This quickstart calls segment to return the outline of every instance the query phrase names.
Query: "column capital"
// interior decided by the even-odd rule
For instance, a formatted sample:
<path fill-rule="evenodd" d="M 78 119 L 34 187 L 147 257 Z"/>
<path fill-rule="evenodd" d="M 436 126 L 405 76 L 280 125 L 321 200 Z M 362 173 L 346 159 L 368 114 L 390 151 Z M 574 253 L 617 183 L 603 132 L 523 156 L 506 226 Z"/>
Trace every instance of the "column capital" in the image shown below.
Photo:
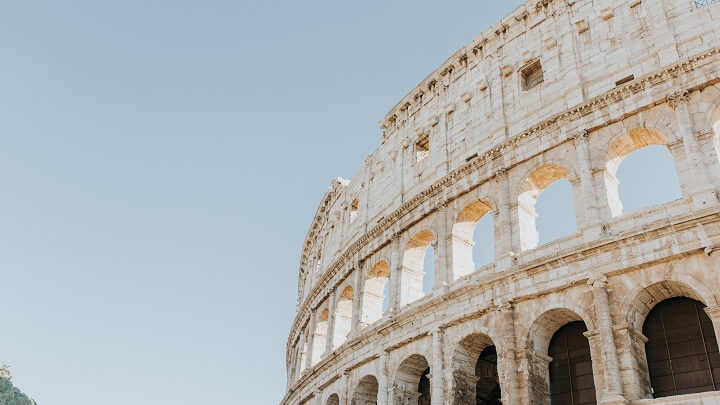
<path fill-rule="evenodd" d="M 674 109 L 681 105 L 686 104 L 689 99 L 689 95 L 688 97 L 689 92 L 687 89 L 675 91 L 666 96 L 666 100 L 670 106 L 670 107 Z"/>
<path fill-rule="evenodd" d="M 494 176 L 496 178 L 501 178 L 505 176 L 507 174 L 508 170 L 507 168 L 500 168 L 495 171 Z"/>
<path fill-rule="evenodd" d="M 574 131 L 571 135 L 570 138 L 573 142 L 584 142 L 587 140 L 589 133 L 587 129 L 582 129 Z"/>
<path fill-rule="evenodd" d="M 498 305 L 498 309 L 503 313 L 514 310 L 514 306 L 511 300 L 502 300 Z"/>
<path fill-rule="evenodd" d="M 608 280 L 606 276 L 602 274 L 598 274 L 593 276 L 592 276 L 588 279 L 587 284 L 591 286 L 595 289 L 605 289 L 607 288 Z"/>

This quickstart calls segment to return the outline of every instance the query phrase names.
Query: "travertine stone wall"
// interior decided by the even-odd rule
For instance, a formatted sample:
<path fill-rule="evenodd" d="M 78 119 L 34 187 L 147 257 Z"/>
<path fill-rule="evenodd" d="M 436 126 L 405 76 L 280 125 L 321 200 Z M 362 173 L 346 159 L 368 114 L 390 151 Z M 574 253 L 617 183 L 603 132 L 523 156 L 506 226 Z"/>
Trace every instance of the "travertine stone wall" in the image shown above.
<path fill-rule="evenodd" d="M 403 386 L 428 368 L 433 404 L 467 403 L 475 377 L 470 364 L 486 346 L 496 345 L 503 402 L 513 404 L 549 404 L 548 345 L 553 334 L 567 322 L 579 320 L 586 324 L 598 401 L 602 403 L 693 404 L 720 403 L 720 392 L 651 399 L 642 325 L 652 306 L 667 298 L 682 296 L 702 301 L 720 337 L 720 207 L 717 194 L 720 183 L 717 136 L 720 131 L 720 3 L 697 6 L 695 0 L 546 0 L 527 2 L 458 51 L 399 102 L 381 121 L 382 135 L 379 148 L 368 157 L 353 180 L 337 179 L 322 199 L 303 246 L 299 275 L 297 316 L 289 335 L 287 350 L 288 389 L 282 404 L 378 404 L 418 403 Z M 664 145 L 673 157 L 683 196 L 679 201 L 623 214 L 615 173 L 624 156 L 646 145 Z M 538 193 L 561 177 L 571 181 L 578 233 L 539 246 L 533 209 Z M 486 214 L 494 216 L 495 262 L 477 269 L 472 262 L 472 228 Z M 422 294 L 422 258 L 427 245 L 435 251 L 435 280 L 432 294 Z M 390 307 L 381 308 L 386 288 Z"/>

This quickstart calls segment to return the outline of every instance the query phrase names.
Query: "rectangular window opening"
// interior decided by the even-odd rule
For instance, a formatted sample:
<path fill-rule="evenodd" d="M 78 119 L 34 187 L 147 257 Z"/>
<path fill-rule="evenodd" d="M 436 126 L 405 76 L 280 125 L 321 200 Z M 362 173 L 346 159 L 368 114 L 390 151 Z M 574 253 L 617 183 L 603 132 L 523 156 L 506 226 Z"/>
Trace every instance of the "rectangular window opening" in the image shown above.
<path fill-rule="evenodd" d="M 541 64 L 539 60 L 534 62 L 521 69 L 521 79 L 523 91 L 527 91 L 540 84 L 544 81 L 544 75 Z"/>
<path fill-rule="evenodd" d="M 419 137 L 417 143 L 416 141 L 415 146 L 416 162 L 421 161 L 428 157 L 430 153 L 429 148 L 429 136 L 430 135 L 426 134 Z"/>
<path fill-rule="evenodd" d="M 355 220 L 357 216 L 359 203 L 358 199 L 356 199 L 352 202 L 351 206 L 350 217 L 350 222 L 352 222 Z"/>

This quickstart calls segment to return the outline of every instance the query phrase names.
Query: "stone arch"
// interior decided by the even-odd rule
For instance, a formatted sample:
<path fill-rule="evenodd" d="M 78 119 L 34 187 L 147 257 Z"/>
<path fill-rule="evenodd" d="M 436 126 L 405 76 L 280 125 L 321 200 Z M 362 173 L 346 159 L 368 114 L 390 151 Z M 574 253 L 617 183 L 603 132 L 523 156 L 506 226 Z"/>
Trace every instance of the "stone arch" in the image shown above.
<path fill-rule="evenodd" d="M 664 280 L 648 284 L 638 286 L 627 293 L 625 298 L 621 302 L 619 310 L 621 314 L 624 314 L 628 325 L 638 331 L 642 330 L 642 326 L 647 316 L 654 306 L 663 301 L 671 298 L 680 297 L 687 297 L 701 302 L 707 306 L 712 307 L 717 306 L 717 300 L 707 285 L 688 274 L 683 274 L 673 280 Z"/>
<path fill-rule="evenodd" d="M 324 308 L 317 316 L 315 327 L 313 339 L 311 366 L 313 366 L 319 362 L 325 350 L 328 329 L 329 313 L 328 308 Z"/>
<path fill-rule="evenodd" d="M 549 345 L 558 331 L 571 324 L 578 323 L 584 324 L 588 331 L 584 334 L 588 339 L 588 344 L 591 354 L 594 385 L 597 388 L 602 386 L 598 364 L 598 350 L 590 340 L 594 328 L 592 319 L 583 311 L 577 311 L 560 305 L 545 309 L 535 319 L 529 329 L 525 339 L 526 353 L 525 366 L 528 370 L 527 377 L 527 396 L 530 403 L 543 404 L 550 404 L 550 389 L 551 383 L 549 366 L 553 359 L 548 354 Z"/>
<path fill-rule="evenodd" d="M 546 162 L 529 170 L 523 179 L 516 194 L 517 212 L 517 217 L 519 229 L 520 243 L 520 249 L 523 251 L 535 248 L 539 245 L 539 236 L 536 225 L 535 219 L 537 215 L 535 208 L 536 203 L 539 196 L 546 188 L 556 181 L 566 179 L 573 185 L 573 195 L 577 194 L 576 186 L 572 183 L 577 183 L 577 178 L 571 166 L 562 162 L 558 163 L 554 162 Z M 577 217 L 577 207 L 575 207 Z"/>
<path fill-rule="evenodd" d="M 337 302 L 335 312 L 335 323 L 333 331 L 333 347 L 337 347 L 347 340 L 347 336 L 351 330 L 352 318 L 352 312 L 354 296 L 354 292 L 352 287 L 348 285 L 344 287 L 337 298 Z"/>
<path fill-rule="evenodd" d="M 376 405 L 377 401 L 379 386 L 377 378 L 373 375 L 368 374 L 362 377 L 358 382 L 353 392 L 350 405 Z"/>
<path fill-rule="evenodd" d="M 594 330 L 594 325 L 593 320 L 587 312 L 576 308 L 572 308 L 560 305 L 556 305 L 540 310 L 540 314 L 534 317 L 534 320 L 528 330 L 525 341 L 526 343 L 526 348 L 532 350 L 537 353 L 547 353 L 548 346 L 551 339 L 555 332 L 561 327 L 568 323 L 575 321 L 583 321 L 590 330 Z"/>
<path fill-rule="evenodd" d="M 398 367 L 395 373 L 392 386 L 393 404 L 418 404 L 422 394 L 421 392 L 423 380 L 427 375 L 429 371 L 429 364 L 427 360 L 423 355 L 418 354 L 414 354 L 405 358 Z"/>
<path fill-rule="evenodd" d="M 338 405 L 341 403 L 340 402 L 338 394 L 334 393 L 333 392 L 328 398 L 325 403 L 325 405 Z"/>
<path fill-rule="evenodd" d="M 459 211 L 451 232 L 451 239 L 453 275 L 453 280 L 476 271 L 476 266 L 473 259 L 473 233 L 480 220 L 486 215 L 490 214 L 493 208 L 487 200 L 481 199 L 470 202 Z"/>
<path fill-rule="evenodd" d="M 426 295 L 423 289 L 423 280 L 427 271 L 424 267 L 424 261 L 426 253 L 428 249 L 435 249 L 437 238 L 436 233 L 428 229 L 423 229 L 413 234 L 409 239 L 403 253 L 401 273 L 400 305 L 406 305 Z M 440 269 L 432 269 L 434 271 Z"/>
<path fill-rule="evenodd" d="M 674 152 L 669 146 L 669 139 L 667 135 L 653 128 L 647 127 L 639 127 L 625 132 L 611 139 L 606 148 L 604 158 L 604 185 L 611 217 L 616 217 L 622 214 L 622 208 L 623 208 L 618 189 L 619 182 L 616 176 L 618 169 L 625 158 L 632 153 L 642 148 L 653 145 L 665 146 L 672 156 L 675 167 L 676 174 L 678 169 L 679 152 Z"/>
<path fill-rule="evenodd" d="M 453 382 L 452 403 L 461 405 L 481 403 L 478 399 L 486 399 L 490 391 L 494 390 L 496 384 L 499 391 L 499 383 L 497 361 L 497 351 L 492 340 L 488 335 L 479 333 L 472 333 L 459 341 L 452 354 L 452 373 Z M 488 354 L 493 355 L 492 351 L 494 351 L 495 362 L 494 366 L 487 364 Z M 482 393 L 477 391 L 489 391 Z"/>
<path fill-rule="evenodd" d="M 389 284 L 390 272 L 389 263 L 385 260 L 380 260 L 369 269 L 364 281 L 362 305 L 362 313 L 361 324 L 366 325 L 371 324 L 380 319 L 384 311 L 383 307 L 385 300 L 390 298 L 385 293 L 386 286 Z"/>

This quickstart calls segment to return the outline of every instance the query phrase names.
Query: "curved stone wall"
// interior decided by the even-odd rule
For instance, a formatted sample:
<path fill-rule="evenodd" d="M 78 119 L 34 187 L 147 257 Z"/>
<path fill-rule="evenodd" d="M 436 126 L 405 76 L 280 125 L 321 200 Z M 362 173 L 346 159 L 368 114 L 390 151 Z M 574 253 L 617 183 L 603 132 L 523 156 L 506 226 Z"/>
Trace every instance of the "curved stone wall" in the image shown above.
<path fill-rule="evenodd" d="M 503 404 L 549 404 L 548 347 L 553 336 L 567 322 L 582 321 L 587 329 L 596 398 L 601 403 L 720 403 L 720 393 L 710 392 L 653 399 L 642 330 L 645 318 L 654 305 L 670 297 L 688 297 L 701 302 L 720 336 L 720 206 L 717 195 L 720 182 L 717 133 L 720 129 L 720 3 L 690 0 L 572 1 L 527 2 L 460 50 L 398 103 L 382 121 L 382 143 L 352 180 L 336 179 L 322 200 L 305 241 L 300 265 L 297 314 L 287 344 L 288 389 L 283 404 L 418 404 L 417 381 L 429 381 L 432 405 L 474 403 L 477 358 L 486 347 L 495 346 Z M 663 145 L 671 154 L 681 187 L 682 199 L 630 213 L 623 213 L 615 173 L 624 156 L 647 145 Z M 535 227 L 534 201 L 549 184 L 563 177 L 571 183 L 578 232 L 541 246 Z M 486 214 L 493 216 L 495 262 L 477 269 L 472 260 L 472 230 Z M 432 293 L 423 293 L 423 258 L 429 245 L 435 255 Z"/>

